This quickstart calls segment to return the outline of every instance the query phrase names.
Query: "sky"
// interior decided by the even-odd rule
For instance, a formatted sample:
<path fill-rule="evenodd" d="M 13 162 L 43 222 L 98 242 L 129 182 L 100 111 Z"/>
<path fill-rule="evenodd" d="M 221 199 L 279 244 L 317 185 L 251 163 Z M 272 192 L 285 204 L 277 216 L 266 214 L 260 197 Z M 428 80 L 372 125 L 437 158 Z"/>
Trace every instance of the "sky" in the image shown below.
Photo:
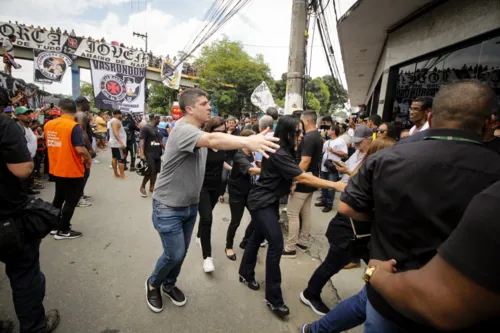
<path fill-rule="evenodd" d="M 104 37 L 108 41 L 118 41 L 128 46 L 140 47 L 144 48 L 144 40 L 133 36 L 133 32 L 148 33 L 148 48 L 157 56 L 176 55 L 178 50 L 183 50 L 193 36 L 202 28 L 204 17 L 214 0 L 46 0 L 2 0 L 2 9 L 0 16 L 1 22 L 16 21 L 29 25 L 47 27 L 59 27 L 63 30 L 74 30 L 77 35 L 96 38 Z M 273 77 L 277 79 L 287 70 L 292 6 L 293 0 L 253 0 L 221 28 L 208 42 L 218 39 L 225 35 L 231 40 L 238 40 L 243 44 L 246 51 L 251 55 L 262 54 L 266 63 L 270 66 Z M 339 16 L 346 12 L 356 0 L 323 0 L 323 4 L 329 3 L 325 12 L 330 24 L 330 34 L 344 85 L 345 81 L 340 49 L 335 26 L 334 2 Z M 311 76 L 316 77 L 330 74 L 317 29 L 313 40 L 311 27 L 308 54 L 308 69 L 312 44 L 312 60 L 310 70 Z M 44 86 L 44 90 L 54 93 L 71 94 L 71 72 L 67 71 L 62 82 Z M 33 62 L 20 60 L 23 69 L 15 70 L 14 76 L 21 78 L 28 82 L 33 82 Z M 81 81 L 91 82 L 90 71 L 81 69 Z"/>

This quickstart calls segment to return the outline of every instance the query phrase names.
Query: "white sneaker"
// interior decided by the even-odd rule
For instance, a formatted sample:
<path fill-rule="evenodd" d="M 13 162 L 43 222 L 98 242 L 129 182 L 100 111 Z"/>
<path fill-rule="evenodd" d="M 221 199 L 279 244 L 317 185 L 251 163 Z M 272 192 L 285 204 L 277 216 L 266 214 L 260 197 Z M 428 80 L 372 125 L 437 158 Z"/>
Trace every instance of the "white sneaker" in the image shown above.
<path fill-rule="evenodd" d="M 196 239 L 196 243 L 201 249 L 201 240 L 198 236 Z"/>
<path fill-rule="evenodd" d="M 92 205 L 92 203 L 82 198 L 80 198 L 79 203 L 78 201 L 77 207 L 88 207 Z"/>
<path fill-rule="evenodd" d="M 112 169 L 113 168 L 112 165 L 109 165 L 109 169 Z"/>
<path fill-rule="evenodd" d="M 203 263 L 203 268 L 205 273 L 210 273 L 214 271 L 215 269 L 213 261 L 214 260 L 210 257 L 209 257 L 205 259 Z"/>
<path fill-rule="evenodd" d="M 94 164 L 100 164 L 100 163 L 97 159 L 93 159 L 92 162 Z"/>

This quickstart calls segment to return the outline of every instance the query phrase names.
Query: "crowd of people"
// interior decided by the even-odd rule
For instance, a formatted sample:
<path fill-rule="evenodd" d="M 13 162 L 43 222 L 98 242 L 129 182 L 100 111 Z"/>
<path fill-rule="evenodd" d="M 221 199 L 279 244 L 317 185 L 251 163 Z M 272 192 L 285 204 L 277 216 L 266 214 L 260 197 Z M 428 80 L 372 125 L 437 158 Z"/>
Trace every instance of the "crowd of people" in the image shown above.
<path fill-rule="evenodd" d="M 270 107 L 260 119 L 255 115 L 239 118 L 211 117 L 211 107 L 206 93 L 199 89 L 186 89 L 178 97 L 183 116 L 179 121 L 153 114 L 142 120 L 117 110 L 92 115 L 87 97 L 61 101 L 58 108 L 48 111 L 47 121 L 41 127 L 40 114 L 21 106 L 9 110 L 8 99 L 0 90 L 1 197 L 10 207 L 0 212 L 1 221 L 15 220 L 26 207 L 29 197 L 44 186 L 39 176 L 41 163 L 55 182 L 54 208 L 61 211 L 49 231 L 58 240 L 79 238 L 83 234 L 71 228 L 71 219 L 76 206 L 87 207 L 92 200 L 83 193 L 96 152 L 111 148 L 113 173 L 117 180 L 128 180 L 127 169 L 144 176 L 138 192 L 143 197 L 152 196 L 152 223 L 159 235 L 164 250 L 144 284 L 147 306 L 157 314 L 164 309 L 163 294 L 177 306 L 184 306 L 188 299 L 179 286 L 178 279 L 199 214 L 196 242 L 201 248 L 203 270 L 207 275 L 215 271 L 211 242 L 214 206 L 225 200 L 228 191 L 231 220 L 226 233 L 225 256 L 233 262 L 238 260 L 234 247 L 235 236 L 246 207 L 252 217 L 238 246 L 244 250 L 237 279 L 254 292 L 261 288 L 255 273 L 259 248 L 267 247 L 265 270 L 265 301 L 270 310 L 282 319 L 290 314 L 281 290 L 280 259 L 296 259 L 297 250 L 309 251 L 313 208 L 320 207 L 323 213 L 335 212 L 327 228 L 328 255 L 304 285 L 300 300 L 323 318 L 300 328 L 302 333 L 339 332 L 364 324 L 366 332 L 396 332 L 483 331 L 498 317 L 499 291 L 496 266 L 490 263 L 488 254 L 498 251 L 499 228 L 494 220 L 500 212 L 496 201 L 500 195 L 500 138 L 494 135 L 500 124 L 493 91 L 484 84 L 467 81 L 444 86 L 435 98 L 420 97 L 413 100 L 410 111 L 413 128 L 401 128 L 375 114 L 366 118 L 353 116 L 339 123 L 328 116 L 319 118 L 315 111 L 295 109 L 291 115 L 279 115 L 277 109 Z M 37 262 L 41 236 L 26 238 L 14 253 L 0 258 L 5 263 L 22 332 L 50 332 L 57 326 L 59 315 L 54 309 L 45 316 L 43 307 L 44 279 Z M 339 270 L 360 267 L 361 259 L 369 264 L 362 278 L 367 283 L 358 293 L 330 309 L 321 298 L 322 289 Z M 30 282 L 19 273 L 29 265 Z M 280 218 L 280 211 L 283 207 L 289 220 L 286 225 Z"/>

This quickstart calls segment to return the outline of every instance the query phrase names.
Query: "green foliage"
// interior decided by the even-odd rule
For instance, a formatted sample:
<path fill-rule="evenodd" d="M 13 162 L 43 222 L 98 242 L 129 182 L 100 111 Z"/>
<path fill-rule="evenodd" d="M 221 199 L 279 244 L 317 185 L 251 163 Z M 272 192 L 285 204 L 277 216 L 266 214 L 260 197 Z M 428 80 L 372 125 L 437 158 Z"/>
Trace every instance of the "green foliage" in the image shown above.
<path fill-rule="evenodd" d="M 306 91 L 305 105 L 307 110 L 313 110 L 320 114 L 321 111 L 321 103 L 319 99 L 314 95 L 314 93 Z"/>
<path fill-rule="evenodd" d="M 91 83 L 83 81 L 81 81 L 80 92 L 80 94 L 89 98 L 90 100 L 90 104 L 91 108 L 95 108 L 95 103 L 94 98 L 95 100 L 93 86 Z"/>
<path fill-rule="evenodd" d="M 320 106 L 319 110 L 315 108 L 316 111 L 323 115 L 327 114 L 329 105 L 330 97 L 330 92 L 327 85 L 323 82 L 322 78 L 318 77 L 312 80 L 310 78 L 306 79 L 306 105 L 309 106 L 309 93 L 313 93 L 312 94 L 318 102 L 319 102 Z M 314 101 L 310 102 L 315 104 L 317 102 L 313 100 Z"/>
<path fill-rule="evenodd" d="M 258 109 L 252 105 L 250 100 L 253 90 L 263 81 L 272 82 L 269 66 L 265 63 L 262 55 L 251 57 L 243 48 L 241 42 L 231 41 L 226 37 L 222 39 L 214 42 L 207 46 L 203 47 L 200 57 L 196 60 L 195 64 L 199 69 L 200 87 L 208 91 L 213 91 L 211 98 L 218 107 L 221 114 L 229 114 L 238 115 L 243 112 L 247 113 L 256 111 Z"/>
<path fill-rule="evenodd" d="M 160 82 L 148 82 L 149 94 L 148 100 L 148 104 L 150 109 L 150 113 L 155 113 L 165 115 L 170 114 L 172 102 L 176 100 L 176 97 L 178 93 L 176 90 L 171 89 Z"/>

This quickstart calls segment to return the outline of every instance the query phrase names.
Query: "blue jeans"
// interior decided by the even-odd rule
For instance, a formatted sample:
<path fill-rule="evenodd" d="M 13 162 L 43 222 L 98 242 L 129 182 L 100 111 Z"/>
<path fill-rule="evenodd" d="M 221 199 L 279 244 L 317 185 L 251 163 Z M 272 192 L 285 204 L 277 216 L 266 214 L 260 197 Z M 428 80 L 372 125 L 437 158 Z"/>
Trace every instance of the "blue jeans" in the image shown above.
<path fill-rule="evenodd" d="M 364 326 L 364 333 L 403 333 L 408 332 L 394 323 L 386 319 L 375 310 L 369 301 L 367 301 L 366 312 L 366 320 Z"/>
<path fill-rule="evenodd" d="M 154 226 L 160 236 L 163 247 L 163 253 L 158 260 L 149 281 L 152 286 L 158 288 L 163 284 L 168 289 L 174 287 L 180 273 L 181 267 L 187 252 L 196 220 L 198 209 L 198 203 L 187 207 L 175 208 L 164 205 L 153 198 L 153 212 L 152 217 Z"/>
<path fill-rule="evenodd" d="M 341 302 L 318 321 L 314 322 L 311 326 L 311 333 L 334 333 L 346 331 L 364 323 L 366 319 L 366 312 L 367 300 L 366 287 L 362 287 L 364 288 L 357 294 Z"/>
<path fill-rule="evenodd" d="M 326 207 L 331 208 L 332 208 L 335 196 L 335 192 L 337 192 L 333 189 L 322 189 L 322 201 L 325 205 Z M 322 170 L 321 174 L 321 178 L 331 181 L 337 181 L 339 180 L 339 176 L 338 172 L 323 172 Z"/>

